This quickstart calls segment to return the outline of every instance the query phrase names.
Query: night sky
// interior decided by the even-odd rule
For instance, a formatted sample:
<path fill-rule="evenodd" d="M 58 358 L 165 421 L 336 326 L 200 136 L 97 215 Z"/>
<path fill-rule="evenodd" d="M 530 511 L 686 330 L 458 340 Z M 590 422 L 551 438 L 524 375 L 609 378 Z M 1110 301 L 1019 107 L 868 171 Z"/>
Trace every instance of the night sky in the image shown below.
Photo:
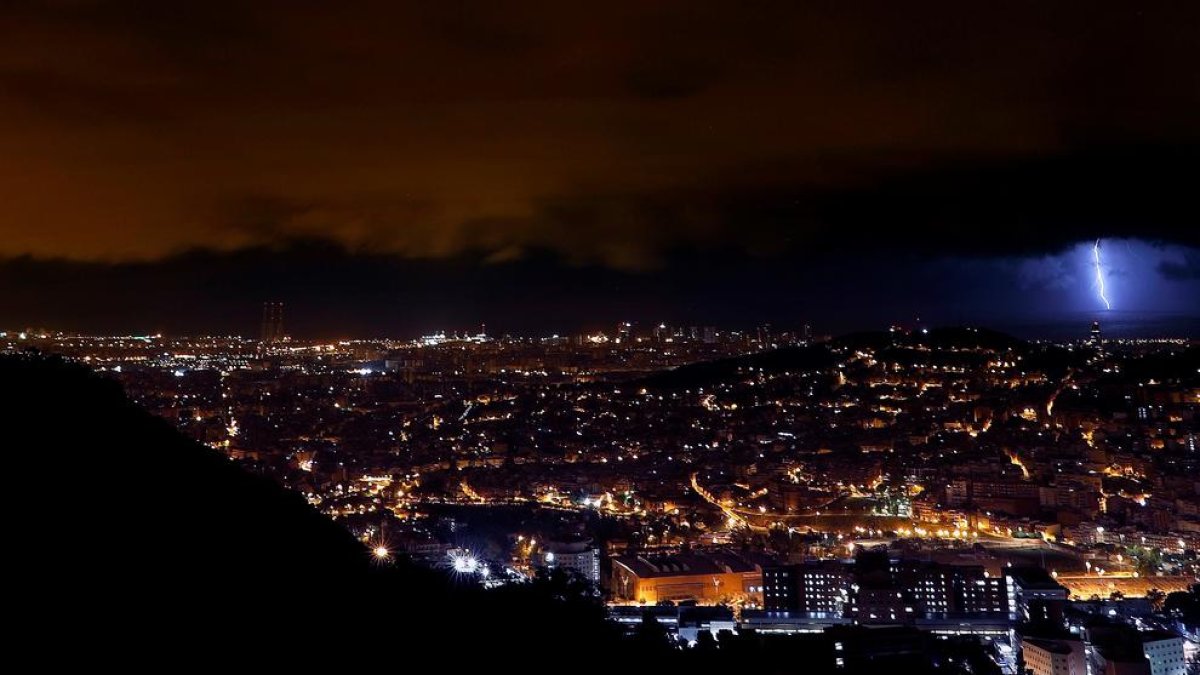
<path fill-rule="evenodd" d="M 1034 337 L 1098 319 L 1127 334 L 1200 334 L 1200 2 L 670 2 L 540 3 L 88 0 L 8 1 L 0 12 L 0 327 L 129 332 L 256 333 L 260 302 L 283 300 L 290 332 L 304 337 L 408 335 L 430 330 L 562 331 L 611 327 L 619 319 L 736 326 L 809 322 L 829 333 L 915 321 L 988 324 Z M 1111 311 L 1098 298 L 1091 248 L 1099 238 Z"/>

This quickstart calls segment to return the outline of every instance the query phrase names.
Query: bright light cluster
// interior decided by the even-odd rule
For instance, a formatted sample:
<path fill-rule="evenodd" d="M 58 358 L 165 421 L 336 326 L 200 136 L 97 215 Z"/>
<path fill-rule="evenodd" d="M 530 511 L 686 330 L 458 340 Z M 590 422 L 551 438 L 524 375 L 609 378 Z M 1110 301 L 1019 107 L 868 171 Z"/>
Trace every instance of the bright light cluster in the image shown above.
<path fill-rule="evenodd" d="M 451 566 L 455 572 L 461 574 L 474 574 L 481 571 L 481 565 L 478 559 L 468 552 L 462 551 L 457 551 L 450 553 Z"/>

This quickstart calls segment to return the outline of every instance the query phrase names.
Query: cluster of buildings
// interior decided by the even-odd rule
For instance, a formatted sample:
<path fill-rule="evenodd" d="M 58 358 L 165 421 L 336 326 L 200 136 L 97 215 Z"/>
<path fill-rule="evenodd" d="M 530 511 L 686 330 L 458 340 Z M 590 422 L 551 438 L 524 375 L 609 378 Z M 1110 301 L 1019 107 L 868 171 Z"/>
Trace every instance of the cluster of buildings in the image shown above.
<path fill-rule="evenodd" d="M 1022 654 L 1026 670 L 1034 675 L 1089 675 L 1094 673 L 1109 675 L 1185 675 L 1188 661 L 1185 656 L 1182 638 L 1174 634 L 1163 632 L 1140 633 L 1127 627 L 1097 627 L 1086 630 L 1082 636 L 1063 639 L 1028 637 L 1022 639 Z"/>
<path fill-rule="evenodd" d="M 614 620 L 630 629 L 650 619 L 663 626 L 681 641 L 694 644 L 703 631 L 732 640 L 734 635 L 768 637 L 820 636 L 838 643 L 873 637 L 909 649 L 928 644 L 926 636 L 943 639 L 973 638 L 1000 672 L 1042 675 L 1182 675 L 1200 653 L 1200 617 L 1193 612 L 1185 617 L 1141 601 L 1111 601 L 1103 607 L 1070 602 L 1070 591 L 1040 567 L 1006 567 L 1000 575 L 990 574 L 983 566 L 940 563 L 894 557 L 885 549 L 860 549 L 853 560 L 811 560 L 790 564 L 755 563 L 730 553 L 692 553 L 661 557 L 619 556 L 613 559 L 613 598 L 642 604 L 617 604 L 609 610 Z M 718 590 L 723 585 L 740 585 L 746 595 L 761 593 L 762 608 L 736 610 Z M 872 653 L 870 646 L 845 649 L 844 659 Z M 1194 582 L 1186 593 L 1193 603 L 1200 601 L 1200 586 Z"/>
<path fill-rule="evenodd" d="M 910 624 L 922 618 L 962 617 L 1009 618 L 1010 604 L 1018 611 L 1025 607 L 1024 596 L 1018 591 L 1011 592 L 1004 580 L 1014 578 L 1011 572 L 1004 577 L 991 576 L 982 565 L 952 565 L 933 562 L 890 559 L 886 551 L 861 552 L 853 562 L 837 560 L 813 560 L 764 570 L 764 609 L 768 612 L 784 612 L 798 617 L 835 618 L 851 619 L 860 624 Z"/>

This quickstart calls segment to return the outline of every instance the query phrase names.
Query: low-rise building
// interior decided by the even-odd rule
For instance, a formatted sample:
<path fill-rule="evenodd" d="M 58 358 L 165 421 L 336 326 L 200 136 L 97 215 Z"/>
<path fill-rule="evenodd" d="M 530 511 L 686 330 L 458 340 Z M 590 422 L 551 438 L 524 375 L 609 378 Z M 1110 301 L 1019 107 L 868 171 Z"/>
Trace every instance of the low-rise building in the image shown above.
<path fill-rule="evenodd" d="M 712 604 L 740 598 L 760 605 L 762 601 L 763 572 L 760 564 L 734 553 L 721 551 L 708 553 L 692 552 L 663 555 L 621 555 L 613 558 L 612 591 L 616 600 L 653 604 L 663 601 L 679 601 L 690 600 Z"/>
<path fill-rule="evenodd" d="M 1026 637 L 1022 639 L 1021 648 L 1026 669 L 1034 675 L 1088 675 L 1086 655 L 1082 642 L 1075 640 L 1052 640 Z"/>

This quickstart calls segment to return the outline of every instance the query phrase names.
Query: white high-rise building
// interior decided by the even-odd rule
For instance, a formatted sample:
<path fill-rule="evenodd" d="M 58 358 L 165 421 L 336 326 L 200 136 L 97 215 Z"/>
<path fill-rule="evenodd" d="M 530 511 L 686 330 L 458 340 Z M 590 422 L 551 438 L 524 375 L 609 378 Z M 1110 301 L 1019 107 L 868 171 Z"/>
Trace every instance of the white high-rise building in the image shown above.
<path fill-rule="evenodd" d="M 1184 675 L 1186 670 L 1186 664 L 1183 638 L 1166 632 L 1145 633 L 1142 641 L 1143 651 L 1150 664 L 1150 675 Z"/>
<path fill-rule="evenodd" d="M 593 583 L 598 584 L 600 579 L 600 552 L 590 539 L 581 541 L 565 542 L 548 542 L 542 554 L 542 562 L 545 567 L 552 568 L 559 568 L 571 570 Z"/>

